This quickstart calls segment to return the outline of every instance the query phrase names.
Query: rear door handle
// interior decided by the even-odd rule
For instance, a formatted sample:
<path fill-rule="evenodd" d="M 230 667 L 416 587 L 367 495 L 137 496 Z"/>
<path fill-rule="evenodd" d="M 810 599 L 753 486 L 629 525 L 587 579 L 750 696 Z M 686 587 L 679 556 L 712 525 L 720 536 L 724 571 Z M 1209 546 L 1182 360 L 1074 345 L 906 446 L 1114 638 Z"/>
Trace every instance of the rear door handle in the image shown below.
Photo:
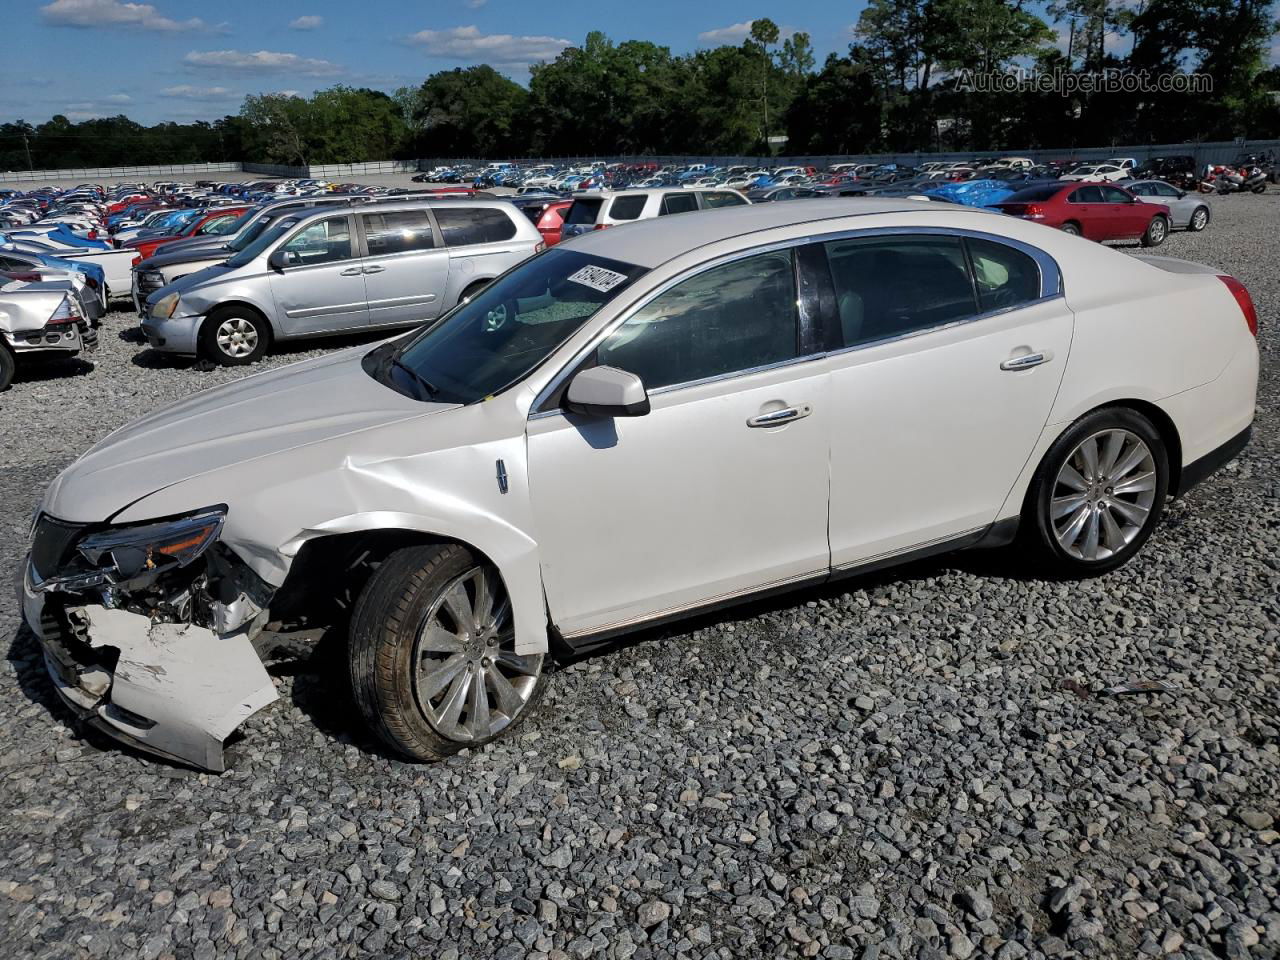
<path fill-rule="evenodd" d="M 779 426 L 808 416 L 813 411 L 810 405 L 799 405 L 773 411 L 750 418 L 746 421 L 748 427 L 757 428 Z"/>
<path fill-rule="evenodd" d="M 339 275 L 342 276 L 357 276 L 361 275 L 363 271 L 360 267 L 351 267 L 341 271 Z"/>
<path fill-rule="evenodd" d="M 1028 369 L 1049 362 L 1052 358 L 1052 354 L 1048 352 L 1034 352 L 1007 359 L 1000 364 L 1000 369 L 1006 371 L 1016 371 Z"/>
<path fill-rule="evenodd" d="M 366 274 L 374 274 L 384 272 L 386 268 L 380 265 L 371 265 L 363 268 L 363 272 Z"/>

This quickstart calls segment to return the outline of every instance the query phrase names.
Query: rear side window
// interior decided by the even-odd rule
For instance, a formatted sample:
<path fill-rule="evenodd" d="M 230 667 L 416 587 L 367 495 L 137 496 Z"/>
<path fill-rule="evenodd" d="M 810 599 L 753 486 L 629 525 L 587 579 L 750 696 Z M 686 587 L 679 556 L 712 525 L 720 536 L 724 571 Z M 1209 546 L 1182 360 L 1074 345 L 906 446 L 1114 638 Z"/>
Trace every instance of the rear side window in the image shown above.
<path fill-rule="evenodd" d="M 622 220 L 627 221 L 639 218 L 645 206 L 647 195 L 628 195 L 617 197 L 613 200 L 609 212 L 609 217 L 614 220 Z"/>
<path fill-rule="evenodd" d="M 1158 192 L 1155 184 L 1138 184 L 1130 187 L 1130 192 L 1139 196 L 1155 196 Z"/>
<path fill-rule="evenodd" d="M 778 251 L 745 258 L 709 269 L 657 296 L 615 330 L 597 351 L 598 362 L 637 374 L 649 390 L 740 372 L 798 357 L 795 283 L 790 252 Z"/>
<path fill-rule="evenodd" d="M 362 215 L 362 219 L 370 256 L 376 256 L 431 249 L 435 246 L 431 222 L 425 210 L 414 210 Z"/>
<path fill-rule="evenodd" d="M 444 208 L 436 207 L 435 213 L 445 244 L 449 246 L 461 246 L 505 241 L 516 235 L 516 225 L 502 210 L 491 208 Z"/>
<path fill-rule="evenodd" d="M 982 312 L 1012 308 L 1039 299 L 1041 294 L 1041 279 L 1038 265 L 1032 257 L 1005 244 L 969 237 L 967 244 Z"/>
<path fill-rule="evenodd" d="M 1101 188 L 1097 186 L 1087 186 L 1077 189 L 1069 198 L 1070 203 L 1099 203 L 1104 202 Z"/>
<path fill-rule="evenodd" d="M 572 203 L 565 218 L 565 223 L 572 225 L 591 225 L 595 223 L 603 201 L 597 198 L 589 199 L 575 199 Z"/>
<path fill-rule="evenodd" d="M 734 193 L 723 191 L 717 191 L 713 192 L 708 192 L 703 194 L 703 205 L 707 208 L 714 208 L 738 205 L 742 205 L 747 202 L 744 198 Z"/>
<path fill-rule="evenodd" d="M 915 237 L 878 237 L 832 241 L 825 244 L 837 296 L 837 305 L 845 346 L 852 346 L 879 341 L 943 325 L 978 313 L 972 284 L 959 237 L 919 236 Z"/>
<path fill-rule="evenodd" d="M 697 198 L 692 192 L 681 192 L 679 193 L 668 193 L 664 195 L 659 215 L 667 215 L 695 211 L 699 209 Z"/>

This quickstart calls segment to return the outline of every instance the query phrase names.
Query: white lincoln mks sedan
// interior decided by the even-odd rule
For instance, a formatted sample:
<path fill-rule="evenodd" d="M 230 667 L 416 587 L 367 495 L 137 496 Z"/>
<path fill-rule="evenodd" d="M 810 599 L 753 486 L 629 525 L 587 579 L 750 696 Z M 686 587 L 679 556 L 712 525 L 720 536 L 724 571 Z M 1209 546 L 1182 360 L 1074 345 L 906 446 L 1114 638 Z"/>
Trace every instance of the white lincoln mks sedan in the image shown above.
<path fill-rule="evenodd" d="M 519 264 L 438 320 L 389 342 L 358 347 L 220 386 L 150 415 L 102 440 L 52 482 L 39 509 L 19 590 L 61 696 L 91 724 L 132 745 L 184 763 L 222 770 L 225 738 L 277 695 L 259 657 L 266 637 L 300 624 L 346 630 L 355 700 L 371 728 L 400 755 L 430 761 L 509 732 L 538 702 L 546 657 L 694 611 L 943 551 L 1020 542 L 1049 575 L 1099 575 L 1131 559 L 1157 526 L 1166 497 L 1181 495 L 1244 448 L 1252 425 L 1259 362 L 1254 308 L 1242 284 L 1206 266 L 1160 257 L 1137 258 L 1031 223 L 959 207 L 910 201 L 828 199 L 725 209 L 591 233 Z"/>

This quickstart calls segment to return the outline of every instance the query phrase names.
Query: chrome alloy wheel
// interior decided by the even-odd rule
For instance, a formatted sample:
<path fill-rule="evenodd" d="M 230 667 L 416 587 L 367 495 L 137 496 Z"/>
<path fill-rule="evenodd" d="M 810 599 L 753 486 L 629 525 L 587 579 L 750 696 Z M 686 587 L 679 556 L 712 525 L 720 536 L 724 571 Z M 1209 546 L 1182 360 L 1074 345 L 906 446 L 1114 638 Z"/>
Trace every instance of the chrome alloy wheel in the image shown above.
<path fill-rule="evenodd" d="M 231 317 L 222 322 L 216 330 L 215 339 L 220 350 L 229 357 L 238 359 L 252 354 L 257 347 L 259 340 L 259 334 L 255 325 L 246 319 L 239 317 Z"/>
<path fill-rule="evenodd" d="M 1149 235 L 1153 244 L 1157 244 L 1165 239 L 1167 230 L 1165 222 L 1162 217 L 1155 217 L 1150 224 L 1150 231 Z"/>
<path fill-rule="evenodd" d="M 1191 222 L 1191 226 L 1192 230 L 1197 231 L 1203 230 L 1208 221 L 1208 212 L 1203 208 L 1198 208 L 1194 213 Z"/>
<path fill-rule="evenodd" d="M 1084 438 L 1066 459 L 1056 478 L 1050 505 L 1050 519 L 1059 545 L 1069 556 L 1088 562 L 1106 560 L 1122 550 L 1139 535 L 1149 516 L 1155 500 L 1158 479 L 1153 455 L 1145 442 L 1134 433 L 1123 429 L 1108 429 Z"/>
<path fill-rule="evenodd" d="M 520 715 L 535 691 L 545 655 L 515 655 L 511 606 L 495 573 L 478 565 L 450 582 L 432 604 L 419 631 L 413 653 L 415 695 L 420 709 L 439 735 L 458 742 L 484 741 L 500 732 Z"/>

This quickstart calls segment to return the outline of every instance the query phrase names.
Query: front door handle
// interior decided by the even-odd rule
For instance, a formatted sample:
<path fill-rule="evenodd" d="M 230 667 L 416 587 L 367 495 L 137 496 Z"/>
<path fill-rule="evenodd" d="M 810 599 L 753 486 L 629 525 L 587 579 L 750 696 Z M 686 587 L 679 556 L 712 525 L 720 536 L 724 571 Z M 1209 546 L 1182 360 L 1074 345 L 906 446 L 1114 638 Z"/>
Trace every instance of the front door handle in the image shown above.
<path fill-rule="evenodd" d="M 339 275 L 342 276 L 357 276 L 361 275 L 363 271 L 360 267 L 351 267 L 341 271 Z"/>
<path fill-rule="evenodd" d="M 1049 362 L 1052 358 L 1052 354 L 1048 352 L 1034 352 L 1013 357 L 1004 361 L 1000 365 L 1000 369 L 1004 371 L 1018 371 L 1028 369 Z"/>
<path fill-rule="evenodd" d="M 748 427 L 757 428 L 779 426 L 809 416 L 813 410 L 810 405 L 799 405 L 772 411 L 749 418 L 746 422 Z"/>
<path fill-rule="evenodd" d="M 384 272 L 386 268 L 380 265 L 371 265 L 363 268 L 363 272 L 367 274 L 374 274 Z"/>

